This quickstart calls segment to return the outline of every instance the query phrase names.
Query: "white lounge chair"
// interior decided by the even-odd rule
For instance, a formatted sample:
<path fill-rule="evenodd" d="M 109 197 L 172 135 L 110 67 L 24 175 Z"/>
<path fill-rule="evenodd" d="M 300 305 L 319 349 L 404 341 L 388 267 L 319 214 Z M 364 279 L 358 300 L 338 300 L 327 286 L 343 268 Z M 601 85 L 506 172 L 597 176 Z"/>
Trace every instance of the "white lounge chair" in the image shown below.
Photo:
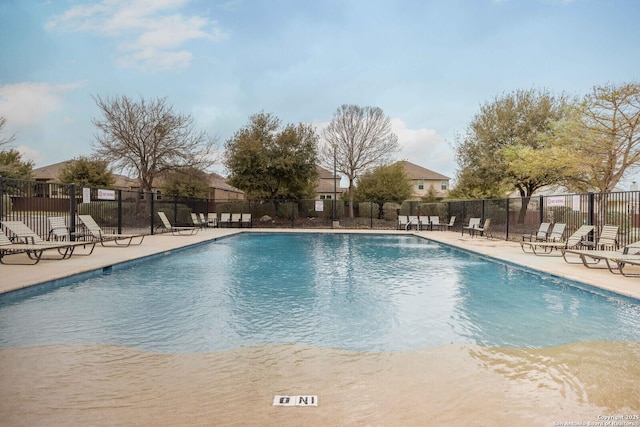
<path fill-rule="evenodd" d="M 166 230 L 171 232 L 174 235 L 190 235 L 197 234 L 200 229 L 199 227 L 174 227 L 170 222 L 167 217 L 165 213 L 161 211 L 157 212 Z"/>
<path fill-rule="evenodd" d="M 478 218 L 474 217 L 469 219 L 469 223 L 465 226 L 462 227 L 462 234 L 463 236 L 466 230 L 471 236 L 474 231 L 480 227 L 480 222 L 481 218 L 477 217 Z"/>
<path fill-rule="evenodd" d="M 123 234 L 105 233 L 91 215 L 78 215 L 79 220 L 82 222 L 88 233 L 88 236 L 94 240 L 100 242 L 101 245 L 105 247 L 127 247 L 131 245 L 140 245 L 144 239 L 145 234 Z M 112 245 L 106 243 L 113 243 Z"/>
<path fill-rule="evenodd" d="M 544 222 L 540 224 L 538 231 L 534 234 L 535 233 L 529 234 L 522 234 L 522 241 L 546 241 L 551 224 L 547 222 Z"/>
<path fill-rule="evenodd" d="M 240 226 L 242 227 L 245 225 L 249 226 L 247 227 L 252 227 L 252 220 L 251 213 L 242 213 L 241 216 Z"/>
<path fill-rule="evenodd" d="M 231 225 L 231 215 L 232 214 L 223 212 L 222 214 L 221 212 L 219 223 L 220 226 L 224 225 L 226 227 L 230 227 Z"/>
<path fill-rule="evenodd" d="M 590 225 L 583 225 L 564 242 L 520 242 L 522 250 L 526 253 L 533 253 L 537 255 L 551 255 L 554 250 L 559 251 L 563 249 L 571 249 L 578 248 L 583 240 L 587 237 L 587 235 L 593 231 L 594 227 Z M 562 252 L 558 252 L 558 256 L 562 256 Z"/>
<path fill-rule="evenodd" d="M 398 221 L 397 225 L 398 229 L 407 229 L 408 223 L 409 225 L 409 220 L 407 215 L 399 215 L 398 217 Z"/>
<path fill-rule="evenodd" d="M 15 243 L 10 240 L 5 233 L 0 231 L 0 263 L 7 265 L 31 265 L 36 264 L 43 259 L 55 259 L 59 260 L 69 258 L 73 252 L 74 245 L 70 244 L 63 246 L 54 242 L 47 244 L 47 242 L 35 244 L 29 243 Z M 17 255 L 26 253 L 28 262 L 6 262 L 4 258 L 11 255 Z M 60 254 L 58 258 L 43 258 L 44 251 L 55 250 Z"/>
<path fill-rule="evenodd" d="M 14 237 L 17 241 L 16 243 L 45 246 L 49 249 L 57 248 L 61 258 L 39 258 L 42 259 L 62 259 L 67 258 L 73 255 L 77 247 L 82 246 L 85 248 L 89 245 L 90 249 L 85 253 L 76 253 L 76 255 L 86 256 L 91 254 L 95 247 L 96 242 L 79 241 L 75 242 L 69 241 L 46 241 L 40 237 L 37 233 L 30 228 L 22 221 L 2 221 L 1 223 Z"/>

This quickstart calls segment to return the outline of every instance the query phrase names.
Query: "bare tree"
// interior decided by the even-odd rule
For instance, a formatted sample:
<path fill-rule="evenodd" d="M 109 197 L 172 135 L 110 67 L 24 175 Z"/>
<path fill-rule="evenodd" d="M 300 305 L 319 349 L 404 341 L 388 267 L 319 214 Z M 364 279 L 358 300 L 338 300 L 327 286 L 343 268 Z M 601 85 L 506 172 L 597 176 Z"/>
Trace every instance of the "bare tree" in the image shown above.
<path fill-rule="evenodd" d="M 148 102 L 142 98 L 137 102 L 125 96 L 104 99 L 98 96 L 94 100 L 103 114 L 103 118 L 92 120 L 100 132 L 96 135 L 95 152 L 98 158 L 106 160 L 116 169 L 135 172 L 139 178 L 141 191 L 152 191 L 154 179 L 162 172 L 186 167 L 203 170 L 214 164 L 214 142 L 205 132 L 196 130 L 191 116 L 174 113 L 172 106 L 166 102 L 166 98 L 158 98 Z"/>
<path fill-rule="evenodd" d="M 587 94 L 575 112 L 573 119 L 560 123 L 558 130 L 560 140 L 573 150 L 574 156 L 578 156 L 581 168 L 578 174 L 568 178 L 569 185 L 575 188 L 589 190 L 596 189 L 601 192 L 610 192 L 626 174 L 638 169 L 640 165 L 640 83 L 625 83 L 618 85 L 609 85 L 594 87 L 591 93 Z"/>
<path fill-rule="evenodd" d="M 367 171 L 388 161 L 391 154 L 398 150 L 398 138 L 391 130 L 391 124 L 390 120 L 379 107 L 362 107 L 354 105 L 341 105 L 334 114 L 333 119 L 322 134 L 324 143 L 320 151 L 321 164 L 332 170 L 335 161 L 336 170 L 349 178 L 349 215 L 353 217 L 353 206 L 355 183 L 358 177 Z"/>
<path fill-rule="evenodd" d="M 0 146 L 4 145 L 9 144 L 15 140 L 15 134 L 8 136 L 4 136 L 0 135 Z M 6 124 L 7 121 L 5 117 L 1 116 L 0 117 L 0 131 L 1 133 L 3 129 Z"/>

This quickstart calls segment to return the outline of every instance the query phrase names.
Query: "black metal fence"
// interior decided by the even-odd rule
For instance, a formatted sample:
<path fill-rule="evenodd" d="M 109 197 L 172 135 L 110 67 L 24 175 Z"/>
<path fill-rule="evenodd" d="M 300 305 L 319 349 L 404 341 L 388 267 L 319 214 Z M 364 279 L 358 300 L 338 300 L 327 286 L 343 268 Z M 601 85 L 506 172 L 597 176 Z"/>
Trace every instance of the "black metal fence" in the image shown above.
<path fill-rule="evenodd" d="M 152 234 L 162 229 L 157 212 L 164 211 L 174 226 L 192 225 L 191 213 L 203 214 L 209 219 L 215 215 L 221 226 L 238 226 L 302 228 L 398 229 L 398 217 L 402 215 L 427 216 L 438 216 L 441 222 L 448 222 L 452 216 L 457 217 L 452 231 L 457 231 L 473 217 L 491 220 L 491 235 L 495 238 L 518 241 L 521 235 L 534 233 L 542 222 L 566 222 L 568 235 L 584 224 L 594 225 L 596 230 L 606 224 L 619 226 L 619 240 L 622 245 L 640 240 L 640 195 L 639 191 L 556 195 L 536 197 L 434 202 L 406 201 L 402 203 L 382 202 L 359 202 L 353 205 L 354 215 L 350 217 L 347 201 L 341 200 L 217 200 L 175 197 L 166 194 L 91 188 L 82 188 L 72 184 L 57 184 L 0 178 L 0 210 L 3 220 L 21 220 L 45 237 L 49 233 L 48 217 L 62 215 L 73 232 L 78 227 L 77 214 L 90 214 L 106 232 L 121 233 L 142 232 Z M 224 214 L 240 214 L 251 219 L 245 223 L 220 221 Z"/>

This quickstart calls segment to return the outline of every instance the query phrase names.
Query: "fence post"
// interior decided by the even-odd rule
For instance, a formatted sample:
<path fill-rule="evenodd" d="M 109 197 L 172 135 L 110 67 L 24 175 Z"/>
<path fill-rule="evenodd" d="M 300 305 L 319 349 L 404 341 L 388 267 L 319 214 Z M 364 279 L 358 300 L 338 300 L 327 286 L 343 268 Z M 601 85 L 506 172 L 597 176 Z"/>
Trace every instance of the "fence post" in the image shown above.
<path fill-rule="evenodd" d="M 291 202 L 292 210 L 291 209 L 291 214 L 292 228 L 295 228 L 294 215 L 294 206 L 295 206 L 294 202 Z"/>
<path fill-rule="evenodd" d="M 509 222 L 510 214 L 510 198 L 507 198 L 506 201 L 506 235 L 505 240 L 509 241 L 509 234 L 510 220 Z"/>
<path fill-rule="evenodd" d="M 150 221 L 151 233 L 153 236 L 155 227 L 154 225 L 155 215 L 154 216 L 155 211 L 155 207 L 154 206 L 155 202 L 154 200 L 153 193 L 151 193 L 150 208 Z"/>
<path fill-rule="evenodd" d="M 485 199 L 482 199 L 481 210 L 481 221 L 484 221 L 485 217 Z"/>
<path fill-rule="evenodd" d="M 122 234 L 123 217 L 122 206 L 122 190 L 117 190 L 118 197 L 117 212 L 117 225 L 118 223 L 117 232 L 118 234 Z"/>
<path fill-rule="evenodd" d="M 370 202 L 370 229 L 373 229 L 373 202 Z M 379 213 L 379 209 L 378 207 L 378 211 Z"/>
<path fill-rule="evenodd" d="M 594 220 L 595 208 L 594 210 L 595 197 L 594 193 L 590 192 L 592 193 L 588 193 L 588 221 L 589 221 L 588 225 L 594 225 Z"/>
<path fill-rule="evenodd" d="M 69 215 L 70 213 L 69 222 L 69 227 L 71 234 L 71 239 L 75 241 L 75 235 L 72 233 L 75 233 L 77 224 L 76 223 L 77 206 L 76 197 L 76 187 L 73 182 L 69 187 Z"/>
<path fill-rule="evenodd" d="M 541 195 L 539 197 L 539 221 L 540 223 L 545 222 L 544 219 L 544 197 L 545 196 Z"/>

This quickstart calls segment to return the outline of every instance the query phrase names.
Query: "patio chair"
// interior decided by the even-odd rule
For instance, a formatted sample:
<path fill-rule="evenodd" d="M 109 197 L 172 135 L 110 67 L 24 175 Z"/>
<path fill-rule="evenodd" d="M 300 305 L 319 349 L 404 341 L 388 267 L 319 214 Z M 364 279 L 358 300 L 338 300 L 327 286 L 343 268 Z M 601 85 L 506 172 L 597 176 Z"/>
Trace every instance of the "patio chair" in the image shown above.
<path fill-rule="evenodd" d="M 204 228 L 206 225 L 206 223 L 201 220 L 197 213 L 192 212 L 190 215 L 191 215 L 192 223 L 197 227 Z"/>
<path fill-rule="evenodd" d="M 550 241 L 544 242 L 520 242 L 523 252 L 528 253 L 533 253 L 536 255 L 551 255 L 554 250 L 559 251 L 563 249 L 571 249 L 578 248 L 586 237 L 593 231 L 594 227 L 590 225 L 583 225 L 564 242 L 554 242 Z M 559 252 L 558 256 L 562 256 L 562 252 Z M 528 246 L 529 252 L 524 248 Z"/>
<path fill-rule="evenodd" d="M 446 227 L 445 231 L 451 230 L 454 227 L 455 223 L 456 216 L 451 216 L 450 220 L 448 224 L 444 224 L 446 225 Z"/>
<path fill-rule="evenodd" d="M 205 224 L 205 227 L 214 228 L 218 226 L 217 221 L 217 215 L 214 213 L 209 213 L 206 217 L 204 213 L 200 213 L 200 219 L 203 224 Z"/>
<path fill-rule="evenodd" d="M 220 226 L 224 225 L 226 227 L 230 227 L 231 225 L 231 215 L 230 213 L 226 213 L 222 212 L 220 216 L 219 225 Z"/>
<path fill-rule="evenodd" d="M 546 240 L 546 241 L 553 242 L 558 242 L 563 241 L 564 231 L 565 233 L 566 227 L 566 223 L 555 223 L 549 235 Z"/>
<path fill-rule="evenodd" d="M 199 227 L 176 227 L 171 224 L 167 217 L 165 213 L 159 210 L 157 213 L 161 220 L 166 230 L 169 231 L 174 235 L 192 235 L 197 234 L 200 229 Z"/>
<path fill-rule="evenodd" d="M 405 227 L 406 231 L 407 230 L 411 229 L 412 225 L 416 230 L 420 230 L 421 226 L 421 224 L 418 216 L 414 215 L 410 215 L 409 217 L 408 215 L 408 220 L 407 224 Z"/>
<path fill-rule="evenodd" d="M 144 241 L 145 234 L 125 234 L 105 233 L 93 218 L 91 215 L 78 215 L 78 217 L 88 232 L 87 237 L 99 242 L 104 247 L 127 247 L 131 245 L 138 246 Z M 114 243 L 112 244 L 106 244 L 108 243 Z"/>
<path fill-rule="evenodd" d="M 630 266 L 640 266 L 640 254 L 636 255 L 621 255 L 611 258 L 607 260 L 607 264 L 609 267 L 611 262 L 616 264 L 615 272 L 611 266 L 609 269 L 613 274 L 617 272 L 626 277 L 639 277 L 640 273 L 629 273 L 624 271 L 625 267 Z"/>
<path fill-rule="evenodd" d="M 491 234 L 490 226 L 491 220 L 490 218 L 486 218 L 482 227 L 478 227 L 474 230 L 472 230 L 472 236 L 473 238 L 477 232 L 481 235 L 479 236 L 486 236 L 488 239 Z"/>
<path fill-rule="evenodd" d="M 242 214 L 240 213 L 232 213 L 231 216 L 230 221 L 230 225 L 232 228 L 235 224 L 236 225 L 239 227 L 241 226 L 241 222 Z"/>
<path fill-rule="evenodd" d="M 466 230 L 470 235 L 475 230 L 480 227 L 480 218 L 470 218 L 469 223 L 465 226 L 462 227 L 462 234 L 463 236 Z"/>
<path fill-rule="evenodd" d="M 409 222 L 408 216 L 406 215 L 399 215 L 398 217 L 398 221 L 397 225 L 398 229 L 407 229 Z"/>
<path fill-rule="evenodd" d="M 59 260 L 69 258 L 74 249 L 74 245 L 70 245 L 62 246 L 56 243 L 46 244 L 41 243 L 37 244 L 27 243 L 15 243 L 10 240 L 4 232 L 0 232 L 0 263 L 6 265 L 32 265 L 36 264 L 43 259 L 55 259 Z M 6 262 L 4 258 L 11 255 L 17 255 L 19 254 L 26 254 L 28 258 L 28 262 Z M 46 250 L 58 250 L 59 258 L 43 258 L 42 256 Z"/>
<path fill-rule="evenodd" d="M 248 225 L 251 229 L 252 225 L 252 222 L 251 213 L 243 213 L 241 217 L 240 226 L 243 227 L 244 225 Z"/>
<path fill-rule="evenodd" d="M 447 226 L 447 224 L 441 224 L 439 220 L 439 216 L 429 216 L 429 221 L 431 230 L 436 229 L 440 230 L 441 231 L 445 230 Z"/>
<path fill-rule="evenodd" d="M 636 257 L 640 258 L 640 241 L 636 241 L 617 250 L 602 250 L 580 249 L 563 249 L 563 258 L 568 263 L 578 264 L 580 263 L 589 268 L 607 268 L 613 273 L 620 273 L 620 271 L 615 271 L 619 266 L 614 266 L 615 262 L 610 262 L 612 259 L 628 257 L 634 258 Z M 579 262 L 575 261 L 570 261 L 567 257 L 568 254 L 577 256 L 580 260 Z M 606 266 L 600 267 L 602 261 L 605 261 Z"/>
<path fill-rule="evenodd" d="M 53 249 L 57 248 L 61 258 L 42 258 L 42 253 L 40 259 L 64 259 L 73 255 L 77 247 L 82 246 L 85 248 L 90 245 L 89 251 L 85 253 L 76 253 L 76 255 L 86 256 L 91 255 L 95 247 L 95 242 L 75 241 L 46 241 L 40 237 L 37 233 L 30 228 L 23 221 L 2 221 L 1 223 L 5 228 L 5 230 L 10 232 L 16 240 L 14 243 L 18 243 L 29 244 L 35 247 L 38 246 L 46 247 L 49 249 Z"/>
<path fill-rule="evenodd" d="M 546 241 L 551 224 L 547 222 L 544 222 L 540 224 L 538 231 L 534 235 L 533 233 L 529 234 L 522 234 L 522 241 Z"/>

